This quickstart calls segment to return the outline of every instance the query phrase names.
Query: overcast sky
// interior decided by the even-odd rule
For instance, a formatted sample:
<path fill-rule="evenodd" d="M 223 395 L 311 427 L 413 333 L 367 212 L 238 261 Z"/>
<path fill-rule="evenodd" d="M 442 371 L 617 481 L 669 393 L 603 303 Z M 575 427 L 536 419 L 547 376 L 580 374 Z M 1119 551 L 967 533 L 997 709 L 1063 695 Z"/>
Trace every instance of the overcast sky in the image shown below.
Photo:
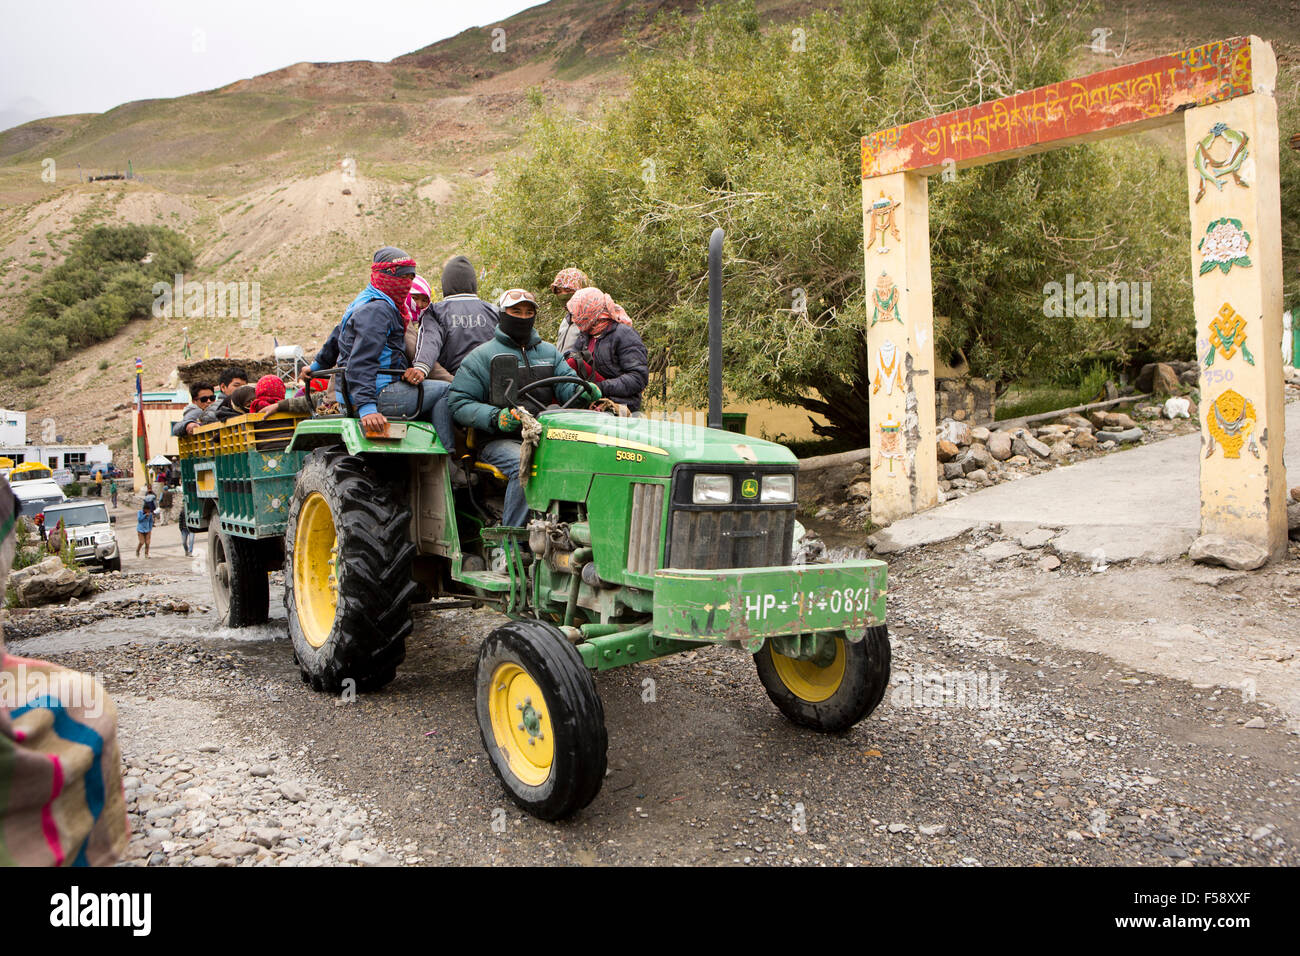
<path fill-rule="evenodd" d="M 70 0 L 52 5 L 28 0 L 0 0 L 0 129 L 37 117 L 103 111 L 132 100 L 171 97 L 210 89 L 302 61 L 389 60 L 471 27 L 492 24 L 542 0 L 275 0 Z"/>

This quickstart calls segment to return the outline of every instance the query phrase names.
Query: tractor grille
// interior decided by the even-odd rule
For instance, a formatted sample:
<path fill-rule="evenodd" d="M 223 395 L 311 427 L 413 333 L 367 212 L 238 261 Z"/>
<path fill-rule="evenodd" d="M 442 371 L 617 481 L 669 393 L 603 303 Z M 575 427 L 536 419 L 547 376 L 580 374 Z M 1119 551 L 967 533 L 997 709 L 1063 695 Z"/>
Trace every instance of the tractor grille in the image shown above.
<path fill-rule="evenodd" d="M 780 566 L 790 564 L 796 509 L 795 503 L 782 504 L 744 503 L 736 501 L 726 505 L 696 505 L 692 503 L 691 490 L 695 470 L 676 472 L 674 476 L 666 567 L 708 570 L 725 570 L 739 568 Z M 770 474 L 779 469 L 762 471 L 712 466 L 706 469 L 709 473 L 732 472 L 737 486 L 748 477 L 761 480 L 762 474 Z"/>
<path fill-rule="evenodd" d="M 629 529 L 628 572 L 633 574 L 652 575 L 658 569 L 662 538 L 661 533 L 665 488 L 663 484 L 641 483 L 632 483 L 633 495 Z"/>

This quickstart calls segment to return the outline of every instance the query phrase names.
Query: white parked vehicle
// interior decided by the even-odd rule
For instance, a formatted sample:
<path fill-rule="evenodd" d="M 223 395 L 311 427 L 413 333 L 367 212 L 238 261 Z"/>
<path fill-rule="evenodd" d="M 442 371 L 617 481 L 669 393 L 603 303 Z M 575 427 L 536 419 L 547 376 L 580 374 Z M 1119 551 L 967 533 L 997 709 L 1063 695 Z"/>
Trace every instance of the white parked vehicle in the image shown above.
<path fill-rule="evenodd" d="M 106 506 L 101 500 L 77 499 L 46 506 L 44 514 L 47 533 L 52 531 L 62 519 L 66 534 L 73 547 L 78 563 L 100 565 L 104 571 L 121 571 L 121 555 L 117 539 L 112 526 L 116 519 L 108 515 Z"/>
<path fill-rule="evenodd" d="M 65 502 L 67 498 L 57 483 L 51 478 L 35 478 L 11 483 L 11 487 L 20 503 L 20 515 L 32 520 L 49 506 Z"/>

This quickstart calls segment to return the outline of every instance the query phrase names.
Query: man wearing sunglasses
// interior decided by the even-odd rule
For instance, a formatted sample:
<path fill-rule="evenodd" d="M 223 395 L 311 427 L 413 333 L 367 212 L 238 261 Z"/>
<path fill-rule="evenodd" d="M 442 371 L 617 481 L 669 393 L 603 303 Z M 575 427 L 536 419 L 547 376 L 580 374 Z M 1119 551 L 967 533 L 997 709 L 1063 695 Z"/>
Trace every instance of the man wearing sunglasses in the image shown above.
<path fill-rule="evenodd" d="M 177 437 L 194 432 L 200 425 L 203 414 L 212 408 L 215 397 L 215 390 L 211 384 L 205 382 L 195 383 L 191 390 L 192 402 L 185 409 L 181 420 L 172 427 L 172 434 Z"/>

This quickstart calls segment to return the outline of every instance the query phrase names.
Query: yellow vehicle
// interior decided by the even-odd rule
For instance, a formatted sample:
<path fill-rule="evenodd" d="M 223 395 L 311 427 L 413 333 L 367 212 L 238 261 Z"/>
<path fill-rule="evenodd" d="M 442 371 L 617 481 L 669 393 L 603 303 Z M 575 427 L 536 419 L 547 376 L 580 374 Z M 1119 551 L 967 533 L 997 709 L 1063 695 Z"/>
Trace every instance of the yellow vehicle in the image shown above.
<path fill-rule="evenodd" d="M 29 480 L 42 479 L 49 479 L 53 477 L 53 470 L 39 462 L 26 462 L 15 466 L 11 469 L 8 480 L 12 483 Z"/>

